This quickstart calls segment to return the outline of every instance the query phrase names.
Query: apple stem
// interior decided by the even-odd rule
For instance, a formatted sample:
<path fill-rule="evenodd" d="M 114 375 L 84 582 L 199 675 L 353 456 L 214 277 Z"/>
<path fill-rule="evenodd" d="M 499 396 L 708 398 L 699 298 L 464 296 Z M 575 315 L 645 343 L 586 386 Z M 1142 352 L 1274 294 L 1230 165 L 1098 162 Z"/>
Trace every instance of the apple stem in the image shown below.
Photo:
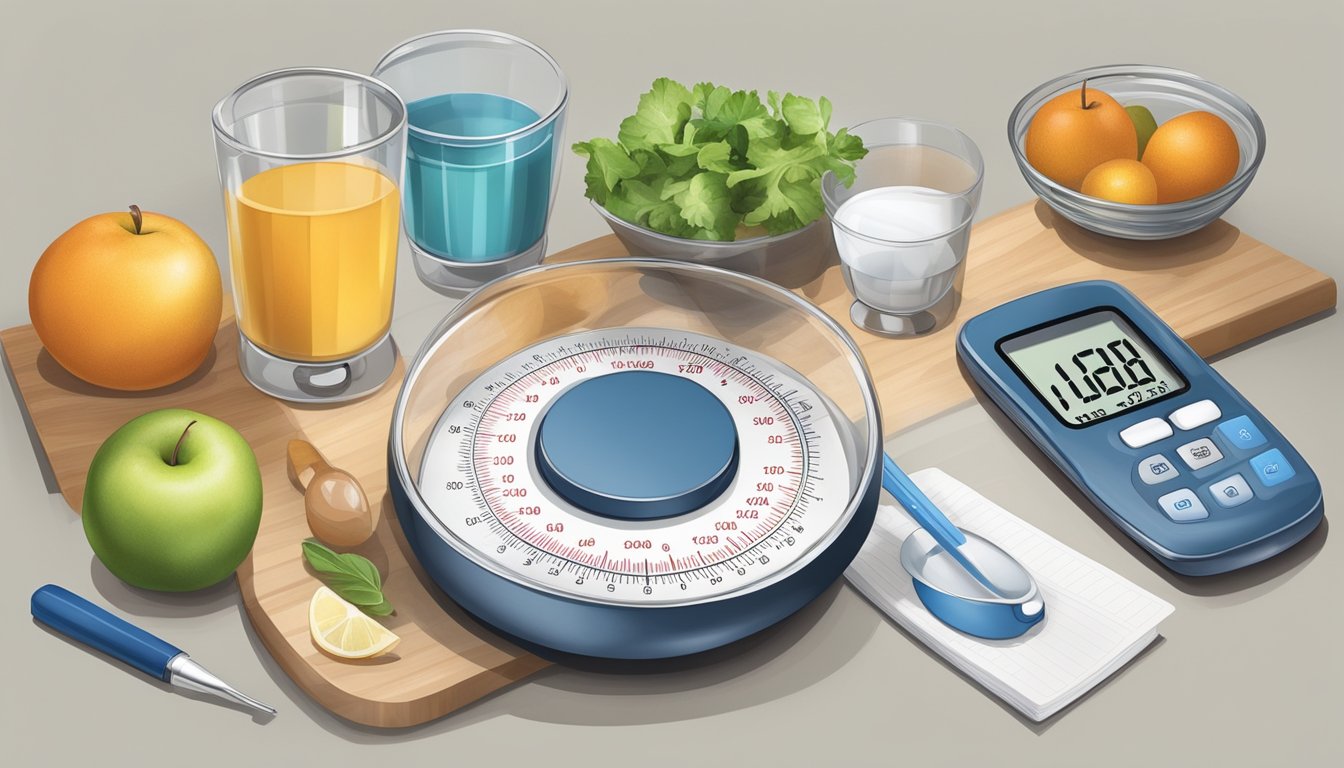
<path fill-rule="evenodd" d="M 169 463 L 170 466 L 176 466 L 178 462 L 179 451 L 190 428 L 198 421 L 193 419 L 186 427 L 177 441 L 173 450 Z"/>
<path fill-rule="evenodd" d="M 1087 81 L 1085 78 L 1081 85 L 1080 95 L 1081 107 L 1085 111 L 1099 105 L 1096 101 L 1088 102 L 1086 97 Z"/>
<path fill-rule="evenodd" d="M 133 204 L 129 206 L 134 227 L 134 234 L 138 235 L 142 234 L 143 215 L 141 210 L 138 205 Z"/>

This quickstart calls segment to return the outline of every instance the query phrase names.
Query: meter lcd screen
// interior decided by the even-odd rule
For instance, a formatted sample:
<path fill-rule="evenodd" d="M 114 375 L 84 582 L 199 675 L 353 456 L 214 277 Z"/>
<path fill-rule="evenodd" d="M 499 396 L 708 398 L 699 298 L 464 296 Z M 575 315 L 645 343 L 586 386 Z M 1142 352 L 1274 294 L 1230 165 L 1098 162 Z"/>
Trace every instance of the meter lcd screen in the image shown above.
<path fill-rule="evenodd" d="M 1165 358 L 1114 309 L 1101 309 L 1056 321 L 1003 340 L 998 345 L 1001 353 L 1024 381 L 1064 424 L 1079 427 L 1115 416 L 1135 407 L 1174 395 L 1185 390 L 1188 384 Z"/>

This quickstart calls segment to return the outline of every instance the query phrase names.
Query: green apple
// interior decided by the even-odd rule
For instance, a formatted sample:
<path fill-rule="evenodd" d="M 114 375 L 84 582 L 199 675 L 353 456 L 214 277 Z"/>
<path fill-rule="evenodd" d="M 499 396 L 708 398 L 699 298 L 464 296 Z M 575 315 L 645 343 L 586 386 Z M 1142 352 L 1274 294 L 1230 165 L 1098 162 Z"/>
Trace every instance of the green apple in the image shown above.
<path fill-rule="evenodd" d="M 250 551 L 259 527 L 262 503 L 262 484 L 257 461 L 249 444 L 238 432 L 220 420 L 186 409 L 163 409 L 139 416 L 115 431 L 99 448 L 90 466 L 83 501 L 83 528 L 95 554 L 113 574 L 134 586 L 163 591 L 190 591 L 213 585 L 232 574 Z"/>
<path fill-rule="evenodd" d="M 1140 105 L 1129 105 L 1124 108 L 1135 127 L 1138 141 L 1138 159 L 1142 158 L 1143 153 L 1149 140 L 1158 127 L 1157 123 L 1152 113 L 1147 107 Z"/>

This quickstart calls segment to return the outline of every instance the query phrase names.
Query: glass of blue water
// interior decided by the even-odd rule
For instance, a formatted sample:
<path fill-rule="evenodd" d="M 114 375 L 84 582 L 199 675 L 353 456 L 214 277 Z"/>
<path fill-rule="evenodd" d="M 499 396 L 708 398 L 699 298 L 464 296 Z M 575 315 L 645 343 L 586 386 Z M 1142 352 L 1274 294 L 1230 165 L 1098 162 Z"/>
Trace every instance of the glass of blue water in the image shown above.
<path fill-rule="evenodd" d="M 516 36 L 488 30 L 447 30 L 419 36 L 394 47 L 375 67 L 373 75 L 399 93 L 407 105 L 408 137 L 402 195 L 405 229 L 419 277 L 430 287 L 451 295 L 461 295 L 495 278 L 539 263 L 545 254 L 547 224 L 556 187 L 568 90 L 565 76 L 554 59 L 541 48 Z"/>

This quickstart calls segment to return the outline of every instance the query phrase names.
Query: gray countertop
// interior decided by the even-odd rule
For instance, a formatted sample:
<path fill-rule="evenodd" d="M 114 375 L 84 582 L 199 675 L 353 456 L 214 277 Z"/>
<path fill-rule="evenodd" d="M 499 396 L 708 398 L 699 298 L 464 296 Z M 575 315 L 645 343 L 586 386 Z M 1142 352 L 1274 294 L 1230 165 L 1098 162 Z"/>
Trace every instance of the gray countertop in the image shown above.
<path fill-rule="evenodd" d="M 917 644 L 842 583 L 780 626 L 705 659 L 632 675 L 554 669 L 427 726 L 387 732 L 350 725 L 314 705 L 269 658 L 247 623 L 233 582 L 191 595 L 161 595 L 126 588 L 91 556 L 77 516 L 47 487 L 11 387 L 0 387 L 0 486 L 6 489 L 0 613 L 7 621 L 0 732 L 10 764 L 409 764 L 767 764 L 1324 764 L 1344 757 L 1341 713 L 1344 556 L 1325 523 L 1295 550 L 1232 575 L 1194 581 L 1164 571 L 1118 532 L 998 412 L 975 403 L 896 435 L 887 447 L 907 471 L 940 466 L 1006 508 L 1176 605 L 1159 642 L 1083 700 L 1041 725 L 1024 720 Z M 1314 2 L 1129 2 L 1103 10 L 1067 1 L 1031 4 L 769 3 L 500 2 L 471 7 L 428 0 L 361 2 L 101 3 L 15 0 L 0 31 L 8 91 L 0 133 L 8 154 L 0 210 L 0 328 L 25 323 L 27 275 L 46 244 L 80 218 L 133 203 L 186 220 L 223 258 L 227 250 L 207 114 L 216 100 L 251 75 L 281 66 L 317 64 L 367 71 L 386 48 L 418 32 L 450 27 L 497 27 L 534 40 L 560 60 L 572 83 L 567 139 L 611 134 L 651 80 L 660 75 L 830 97 L 838 126 L 888 114 L 920 116 L 957 124 L 980 144 L 988 165 L 982 217 L 1030 199 L 1008 151 L 1003 124 L 1017 97 L 1044 79 L 1088 65 L 1126 61 L 1164 64 L 1197 72 L 1238 92 L 1261 112 L 1270 139 L 1262 172 L 1227 218 L 1245 231 L 1337 278 L 1344 278 L 1337 227 L 1344 106 L 1335 86 L 1344 66 L 1344 6 Z M 1344 319 L 1330 313 L 1223 355 L 1214 365 L 1279 427 L 1312 463 L 1332 499 L 1344 474 L 1339 381 L 1344 380 Z M 29 619 L 28 595 L 52 581 L 101 602 L 185 649 L 214 672 L 282 711 L 270 722 L 170 692 L 51 634 Z M 582 165 L 566 157 L 550 232 L 552 251 L 606 233 L 582 197 Z M 403 247 L 394 335 L 411 350 L 452 303 L 418 285 Z"/>

